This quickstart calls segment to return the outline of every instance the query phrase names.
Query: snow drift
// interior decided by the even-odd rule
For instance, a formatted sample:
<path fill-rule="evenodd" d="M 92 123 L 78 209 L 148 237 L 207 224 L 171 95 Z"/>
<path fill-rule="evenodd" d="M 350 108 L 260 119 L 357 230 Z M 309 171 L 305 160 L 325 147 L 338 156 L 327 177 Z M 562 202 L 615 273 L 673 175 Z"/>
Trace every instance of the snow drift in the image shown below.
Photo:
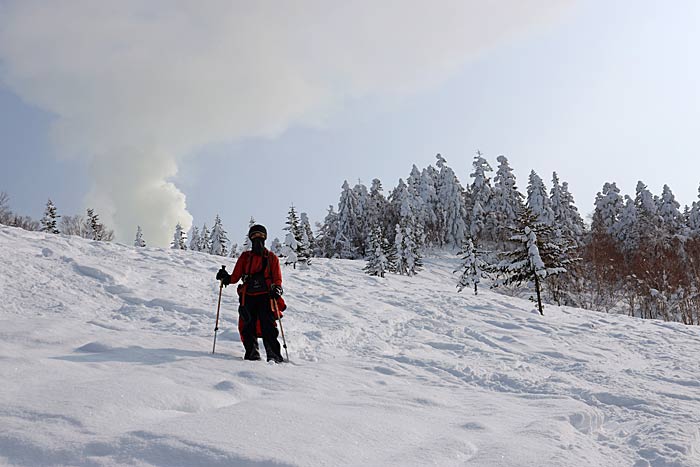
<path fill-rule="evenodd" d="M 215 356 L 211 350 L 218 285 L 213 279 L 217 269 L 231 260 L 200 253 L 123 246 L 1 227 L 0 236 L 0 463 L 7 465 L 148 466 L 314 465 L 635 466 L 700 466 L 700 337 L 696 327 L 548 306 L 541 318 L 529 302 L 484 291 L 478 296 L 456 293 L 453 257 L 428 258 L 420 276 L 377 278 L 362 274 L 363 262 L 316 259 L 310 271 L 284 269 L 288 310 L 284 322 L 292 363 L 280 365 L 244 361 L 234 322 L 236 299 L 233 287 L 225 288 L 222 306 L 223 323 Z"/>

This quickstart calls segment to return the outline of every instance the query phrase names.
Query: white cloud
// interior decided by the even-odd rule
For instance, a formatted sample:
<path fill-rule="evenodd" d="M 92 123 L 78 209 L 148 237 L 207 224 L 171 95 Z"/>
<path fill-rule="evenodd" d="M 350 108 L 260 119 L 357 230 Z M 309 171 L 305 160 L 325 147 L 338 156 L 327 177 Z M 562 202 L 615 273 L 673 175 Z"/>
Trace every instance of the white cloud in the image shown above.
<path fill-rule="evenodd" d="M 64 154 L 88 159 L 94 181 L 88 204 L 103 212 L 104 220 L 114 223 L 118 239 L 131 240 L 137 224 L 141 224 L 152 244 L 166 245 L 177 222 L 190 226 L 184 195 L 167 180 L 177 172 L 176 161 L 204 144 L 247 137 L 274 136 L 292 125 L 314 125 L 346 99 L 376 94 L 409 93 L 440 82 L 473 56 L 526 29 L 557 17 L 569 0 L 436 1 L 213 1 L 42 1 L 24 0 L 5 4 L 0 11 L 0 56 L 3 82 L 25 100 L 55 114 L 54 137 Z"/>

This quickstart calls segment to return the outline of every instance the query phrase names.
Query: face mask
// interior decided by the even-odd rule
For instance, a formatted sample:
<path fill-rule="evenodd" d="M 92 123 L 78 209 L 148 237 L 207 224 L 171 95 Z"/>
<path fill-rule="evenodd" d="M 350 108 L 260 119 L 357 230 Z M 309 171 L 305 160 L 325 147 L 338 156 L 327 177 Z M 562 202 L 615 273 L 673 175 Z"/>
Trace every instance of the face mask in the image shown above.
<path fill-rule="evenodd" d="M 252 250 L 254 254 L 262 254 L 264 250 L 264 239 L 260 238 L 256 238 L 252 240 Z"/>

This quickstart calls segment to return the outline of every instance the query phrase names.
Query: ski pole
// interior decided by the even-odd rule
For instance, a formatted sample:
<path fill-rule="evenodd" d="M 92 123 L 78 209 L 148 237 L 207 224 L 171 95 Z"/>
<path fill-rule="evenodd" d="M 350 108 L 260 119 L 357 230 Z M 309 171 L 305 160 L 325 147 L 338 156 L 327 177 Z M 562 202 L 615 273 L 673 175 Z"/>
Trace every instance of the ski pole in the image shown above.
<path fill-rule="evenodd" d="M 223 280 L 221 280 L 220 283 L 220 288 L 218 300 L 217 311 L 215 326 L 215 334 L 213 343 L 213 347 L 212 354 L 216 353 L 215 352 L 216 340 L 217 336 L 219 319 L 220 309 L 221 300 L 223 287 Z M 225 269 L 225 266 L 222 265 L 222 269 Z"/>
<path fill-rule="evenodd" d="M 274 311 L 280 326 L 280 329 L 283 340 L 283 348 L 285 349 L 285 353 L 287 362 L 289 362 L 288 352 L 287 347 L 285 336 L 281 319 L 281 315 L 278 308 L 276 300 L 273 298 L 271 298 L 272 305 L 273 311 Z"/>

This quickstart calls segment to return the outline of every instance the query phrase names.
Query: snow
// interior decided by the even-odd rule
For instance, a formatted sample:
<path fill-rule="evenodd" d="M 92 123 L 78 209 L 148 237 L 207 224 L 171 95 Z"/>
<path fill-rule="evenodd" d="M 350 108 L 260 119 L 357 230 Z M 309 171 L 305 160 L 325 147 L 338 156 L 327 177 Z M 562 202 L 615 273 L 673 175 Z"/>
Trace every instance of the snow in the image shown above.
<path fill-rule="evenodd" d="M 455 292 L 457 258 L 445 255 L 425 258 L 423 271 L 415 276 L 372 277 L 363 273 L 364 261 L 316 259 L 309 270 L 283 269 L 288 310 L 283 321 L 292 364 L 244 361 L 234 321 L 237 304 L 234 286 L 224 289 L 217 354 L 211 354 L 218 288 L 214 276 L 219 267 L 231 260 L 197 252 L 133 247 L 1 227 L 0 240 L 0 464 L 30 466 L 262 466 L 411 465 L 536 466 L 700 466 L 700 341 L 699 328 L 548 305 L 544 317 L 534 312 L 529 302 L 483 290 L 478 296 Z"/>

